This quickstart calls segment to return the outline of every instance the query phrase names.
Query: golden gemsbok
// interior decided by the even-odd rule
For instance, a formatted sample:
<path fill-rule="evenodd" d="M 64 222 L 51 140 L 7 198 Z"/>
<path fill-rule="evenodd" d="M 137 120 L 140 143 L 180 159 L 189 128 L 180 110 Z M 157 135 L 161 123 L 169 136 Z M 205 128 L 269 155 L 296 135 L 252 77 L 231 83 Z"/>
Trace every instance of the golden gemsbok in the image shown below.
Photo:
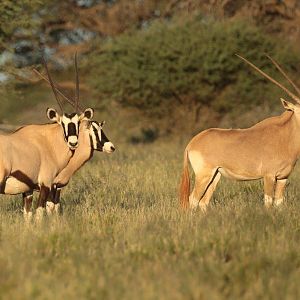
<path fill-rule="evenodd" d="M 264 202 L 266 207 L 273 205 L 278 206 L 284 202 L 284 191 L 287 180 L 295 165 L 300 155 L 300 99 L 281 84 L 241 56 L 237 55 L 264 76 L 285 91 L 296 103 L 291 103 L 281 98 L 282 104 L 286 111 L 279 116 L 268 118 L 247 129 L 225 129 L 213 128 L 203 131 L 194 137 L 188 144 L 184 153 L 184 162 L 180 193 L 181 206 L 195 208 L 199 205 L 202 211 L 205 211 L 221 175 L 236 180 L 251 180 L 263 178 L 264 186 Z M 190 183 L 188 167 L 189 161 L 195 174 L 195 185 L 190 195 Z M 299 94 L 299 90 L 282 69 L 273 59 L 268 57 L 276 67 L 294 87 Z"/>
<path fill-rule="evenodd" d="M 86 120 L 90 120 L 93 116 L 93 109 L 86 109 L 80 116 L 76 113 L 59 115 L 55 109 L 47 109 L 47 116 L 55 124 L 32 125 L 24 126 L 11 134 L 5 135 L 0 135 L 0 193 L 5 194 L 17 194 L 26 192 L 30 189 L 38 187 L 40 191 L 38 202 L 37 216 L 42 215 L 44 210 L 47 198 L 55 178 L 65 167 L 78 147 L 79 126 Z M 46 62 L 44 62 L 45 66 L 52 89 L 58 103 L 63 112 L 62 105 L 49 73 Z M 75 57 L 76 72 L 77 74 L 77 63 Z M 76 106 L 78 106 L 78 100 Z"/>

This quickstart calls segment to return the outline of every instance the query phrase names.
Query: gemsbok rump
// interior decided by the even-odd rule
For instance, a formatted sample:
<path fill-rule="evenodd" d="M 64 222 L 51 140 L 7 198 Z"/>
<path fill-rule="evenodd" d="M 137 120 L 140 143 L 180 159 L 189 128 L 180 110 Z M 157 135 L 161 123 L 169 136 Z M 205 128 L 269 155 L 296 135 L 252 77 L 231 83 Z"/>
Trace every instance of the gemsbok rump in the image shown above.
<path fill-rule="evenodd" d="M 300 155 L 300 99 L 281 84 L 241 56 L 237 55 L 264 76 L 285 91 L 297 104 L 291 103 L 281 98 L 282 104 L 286 111 L 279 116 L 268 118 L 247 129 L 227 129 L 213 128 L 203 131 L 194 137 L 188 144 L 184 153 L 184 162 L 180 193 L 180 200 L 183 207 L 197 208 L 198 204 L 202 211 L 206 211 L 207 207 L 221 175 L 236 180 L 251 180 L 264 178 L 264 202 L 266 207 L 272 206 L 274 200 L 275 207 L 281 205 L 284 200 L 284 192 L 287 180 L 295 165 Z M 190 195 L 190 183 L 188 167 L 189 161 L 195 174 L 195 185 Z M 299 94 L 299 90 L 282 69 L 273 59 L 268 57 L 276 67 L 294 87 Z"/>
<path fill-rule="evenodd" d="M 24 193 L 30 190 L 38 188 L 40 191 L 37 207 L 37 215 L 41 215 L 45 206 L 46 200 L 53 184 L 55 178 L 67 164 L 73 155 L 75 150 L 78 146 L 79 127 L 81 122 L 92 119 L 93 113 L 93 109 L 86 109 L 80 116 L 76 113 L 59 115 L 55 109 L 47 109 L 47 116 L 55 124 L 33 125 L 24 126 L 11 134 L 5 135 L 0 135 L 0 193 L 5 194 L 15 194 Z M 56 99 L 62 111 L 63 111 L 62 105 L 55 89 L 46 64 L 45 65 L 46 69 L 51 86 Z"/>

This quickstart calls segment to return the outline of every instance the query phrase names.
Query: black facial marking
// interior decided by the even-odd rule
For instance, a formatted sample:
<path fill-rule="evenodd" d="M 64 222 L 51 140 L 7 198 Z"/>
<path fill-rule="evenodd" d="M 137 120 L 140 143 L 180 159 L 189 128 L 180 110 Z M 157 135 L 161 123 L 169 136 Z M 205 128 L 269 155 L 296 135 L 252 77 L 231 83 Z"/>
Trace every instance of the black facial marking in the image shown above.
<path fill-rule="evenodd" d="M 72 122 L 68 124 L 68 136 L 77 136 L 76 127 L 74 123 Z"/>
<path fill-rule="evenodd" d="M 77 113 L 71 113 L 69 114 L 65 113 L 64 115 L 68 118 L 72 119 L 76 114 Z"/>
<path fill-rule="evenodd" d="M 101 141 L 103 144 L 104 146 L 104 143 L 109 142 L 109 140 L 102 129 L 101 130 L 101 134 L 102 140 Z"/>

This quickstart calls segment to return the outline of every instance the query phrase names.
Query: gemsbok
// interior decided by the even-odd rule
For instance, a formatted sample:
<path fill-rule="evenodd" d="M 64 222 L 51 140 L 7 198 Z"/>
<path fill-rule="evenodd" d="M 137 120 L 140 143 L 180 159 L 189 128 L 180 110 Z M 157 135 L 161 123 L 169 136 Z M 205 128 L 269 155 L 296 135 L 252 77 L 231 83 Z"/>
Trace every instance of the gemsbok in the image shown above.
<path fill-rule="evenodd" d="M 40 189 L 37 207 L 37 217 L 42 216 L 47 198 L 55 178 L 66 165 L 74 154 L 74 150 L 78 148 L 79 123 L 89 120 L 93 117 L 93 110 L 88 108 L 80 116 L 76 113 L 59 115 L 55 109 L 47 109 L 47 116 L 55 124 L 31 125 L 25 126 L 8 135 L 0 135 L 0 193 L 5 194 L 14 194 L 25 193 L 33 189 Z M 56 99 L 63 113 L 63 108 L 49 73 L 46 62 L 44 62 L 49 81 Z M 76 58 L 75 65 L 77 65 Z M 78 107 L 78 100 L 76 105 Z"/>
<path fill-rule="evenodd" d="M 221 176 L 237 180 L 248 180 L 263 179 L 264 185 L 264 202 L 266 207 L 270 207 L 274 203 L 275 207 L 281 205 L 284 200 L 284 192 L 287 180 L 295 165 L 300 155 L 300 99 L 283 85 L 278 82 L 244 58 L 237 55 L 265 77 L 285 91 L 296 103 L 291 103 L 281 98 L 282 104 L 286 111 L 280 115 L 263 120 L 250 128 L 242 129 L 227 129 L 213 128 L 203 131 L 194 137 L 188 144 L 184 152 L 183 172 L 180 190 L 180 198 L 181 204 L 185 209 L 189 206 L 195 209 L 198 205 L 202 211 L 206 211 L 209 202 Z M 195 184 L 191 195 L 188 163 L 189 161 L 195 174 Z M 273 58 L 268 57 L 276 67 L 293 86 L 300 95 L 299 90 Z"/>
<path fill-rule="evenodd" d="M 115 151 L 115 147 L 109 140 L 102 129 L 104 122 L 98 123 L 100 122 L 89 120 L 83 120 L 80 124 L 79 129 L 78 146 L 74 152 L 71 159 L 67 163 L 64 169 L 62 169 L 53 181 L 49 195 L 51 200 L 46 202 L 46 208 L 47 214 L 52 214 L 52 211 L 59 212 L 60 205 L 59 201 L 60 197 L 61 188 L 68 184 L 70 179 L 76 171 L 80 168 L 89 160 L 93 157 L 94 151 L 100 151 L 108 153 L 111 153 Z M 82 112 L 83 110 L 79 103 L 79 81 L 77 67 L 77 61 L 75 55 L 76 83 L 76 95 L 74 100 L 66 96 L 52 80 L 52 82 L 36 70 L 35 71 L 39 76 L 53 87 L 58 94 L 62 97 L 78 111 L 78 110 Z M 39 190 L 38 186 L 34 188 L 27 188 L 26 192 L 23 192 L 23 197 L 24 213 L 25 219 L 30 220 L 32 215 L 31 206 L 32 208 L 33 192 L 35 190 Z"/>

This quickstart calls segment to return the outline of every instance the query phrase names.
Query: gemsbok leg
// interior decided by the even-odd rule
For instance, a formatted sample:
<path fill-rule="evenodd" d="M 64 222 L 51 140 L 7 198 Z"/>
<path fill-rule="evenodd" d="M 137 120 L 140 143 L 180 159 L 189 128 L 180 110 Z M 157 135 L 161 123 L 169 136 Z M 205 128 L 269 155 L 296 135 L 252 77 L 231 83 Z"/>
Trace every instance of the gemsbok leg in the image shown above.
<path fill-rule="evenodd" d="M 206 209 L 209 203 L 214 191 L 215 191 L 217 185 L 221 177 L 221 174 L 217 171 L 214 176 L 205 193 L 201 199 L 199 205 L 202 211 L 206 211 Z"/>
<path fill-rule="evenodd" d="M 284 192 L 287 181 L 287 179 L 283 179 L 281 180 L 277 180 L 275 188 L 275 200 L 274 202 L 275 206 L 281 206 L 284 201 Z"/>
<path fill-rule="evenodd" d="M 38 199 L 36 211 L 36 220 L 38 221 L 42 219 L 44 215 L 44 213 L 46 206 L 46 202 L 49 195 L 50 190 L 47 186 L 43 185 L 42 185 L 40 189 L 39 197 Z"/>
<path fill-rule="evenodd" d="M 26 222 L 30 222 L 32 218 L 32 206 L 33 196 L 32 192 L 28 192 L 30 193 L 24 193 L 22 194 L 23 198 L 23 212 L 24 218 Z"/>
<path fill-rule="evenodd" d="M 273 176 L 265 176 L 264 179 L 264 201 L 265 207 L 270 208 L 268 207 L 272 206 L 274 194 L 275 184 L 276 182 L 276 178 Z"/>
<path fill-rule="evenodd" d="M 60 195 L 61 189 L 59 188 L 53 187 L 49 195 L 50 196 L 47 202 L 46 203 L 46 209 L 47 215 L 51 215 L 55 212 L 57 214 L 59 214 L 61 212 L 60 205 Z"/>
<path fill-rule="evenodd" d="M 195 175 L 195 184 L 192 192 L 189 198 L 190 207 L 193 209 L 197 207 L 199 203 L 199 205 L 202 211 L 205 212 L 206 210 L 206 204 L 202 202 L 201 201 L 215 178 L 216 170 L 204 170 L 204 172 L 200 172 Z"/>

